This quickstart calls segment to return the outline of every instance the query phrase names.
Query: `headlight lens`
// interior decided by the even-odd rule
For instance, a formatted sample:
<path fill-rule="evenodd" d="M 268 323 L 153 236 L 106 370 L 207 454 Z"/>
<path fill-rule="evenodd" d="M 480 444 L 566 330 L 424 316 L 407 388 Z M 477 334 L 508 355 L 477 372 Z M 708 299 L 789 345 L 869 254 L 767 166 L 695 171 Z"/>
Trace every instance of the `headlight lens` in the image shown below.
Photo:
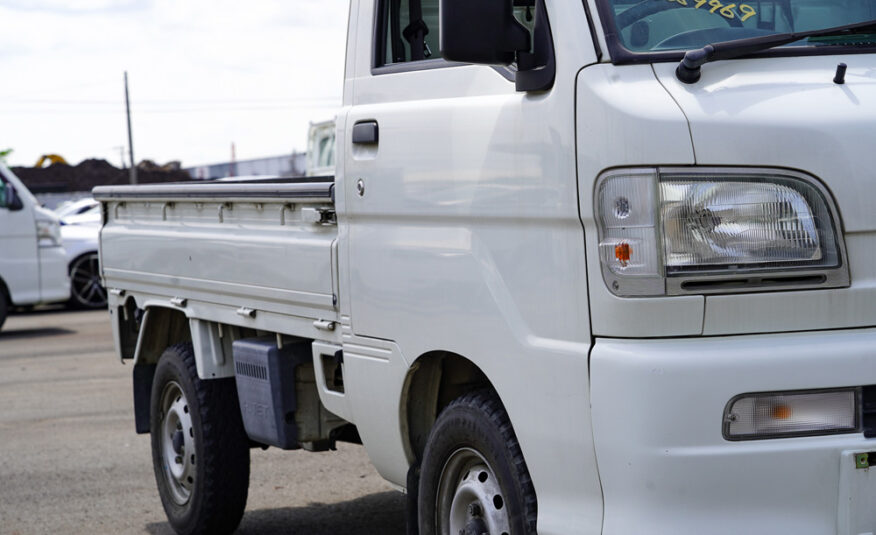
<path fill-rule="evenodd" d="M 657 295 L 672 293 L 729 291 L 731 285 L 736 292 L 741 287 L 756 289 L 782 284 L 783 279 L 772 276 L 765 281 L 752 275 L 779 272 L 808 276 L 784 282 L 840 285 L 847 284 L 847 272 L 842 277 L 840 245 L 828 197 L 815 183 L 800 177 L 766 171 L 711 170 L 682 169 L 674 170 L 643 169 L 611 172 L 599 179 L 596 197 L 600 238 L 600 256 L 606 281 L 615 293 L 622 295 Z M 837 271 L 828 277 L 825 271 Z"/>
<path fill-rule="evenodd" d="M 41 220 L 36 220 L 37 238 L 40 247 L 56 247 L 61 245 L 61 237 L 60 224 L 54 220 Z"/>

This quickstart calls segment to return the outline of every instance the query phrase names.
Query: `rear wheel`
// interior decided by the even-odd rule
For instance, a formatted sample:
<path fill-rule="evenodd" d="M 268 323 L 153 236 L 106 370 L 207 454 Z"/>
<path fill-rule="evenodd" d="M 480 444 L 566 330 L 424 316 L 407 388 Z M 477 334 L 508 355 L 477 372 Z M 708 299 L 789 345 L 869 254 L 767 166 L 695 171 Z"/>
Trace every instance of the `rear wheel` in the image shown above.
<path fill-rule="evenodd" d="M 165 350 L 156 368 L 151 395 L 150 425 L 154 471 L 161 500 L 171 526 L 179 534 L 217 534 L 233 532 L 241 520 L 247 500 L 250 461 L 248 440 L 243 427 L 233 378 L 203 381 L 198 378 L 192 345 L 187 343 L 172 346 Z"/>
<path fill-rule="evenodd" d="M 464 395 L 450 404 L 442 411 L 433 427 L 424 453 L 419 490 L 419 523 L 421 535 L 455 535 L 459 534 L 522 535 L 535 534 L 537 509 L 535 493 L 522 453 L 504 407 L 495 395 L 488 391 L 479 391 Z"/>

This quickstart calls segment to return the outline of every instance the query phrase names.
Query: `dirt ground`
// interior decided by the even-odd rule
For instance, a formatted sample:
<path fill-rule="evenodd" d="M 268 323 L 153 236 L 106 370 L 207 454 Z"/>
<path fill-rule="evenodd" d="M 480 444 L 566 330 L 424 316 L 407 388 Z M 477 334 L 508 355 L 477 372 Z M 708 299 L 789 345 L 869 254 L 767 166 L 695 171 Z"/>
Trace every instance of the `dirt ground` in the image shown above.
<path fill-rule="evenodd" d="M 107 313 L 52 310 L 10 316 L 0 333 L 0 535 L 133 533 L 171 534 L 159 500 L 152 471 L 149 435 L 134 434 L 130 365 L 122 365 L 115 359 Z M 401 534 L 405 532 L 404 496 L 378 477 L 361 446 L 339 444 L 339 451 L 320 453 L 252 450 L 252 471 L 247 509 L 238 534 L 275 534 Z"/>

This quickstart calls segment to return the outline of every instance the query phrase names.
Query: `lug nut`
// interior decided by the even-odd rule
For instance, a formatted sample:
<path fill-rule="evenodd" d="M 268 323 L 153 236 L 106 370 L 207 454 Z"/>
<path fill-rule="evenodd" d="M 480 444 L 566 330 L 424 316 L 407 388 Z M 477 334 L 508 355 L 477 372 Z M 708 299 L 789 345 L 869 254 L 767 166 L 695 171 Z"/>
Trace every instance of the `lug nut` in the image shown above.
<path fill-rule="evenodd" d="M 178 464 L 182 464 L 182 457 L 180 456 L 176 456 L 175 459 L 175 463 Z"/>
<path fill-rule="evenodd" d="M 473 503 L 468 506 L 468 513 L 470 517 L 477 517 L 481 516 L 482 512 L 480 505 L 476 503 Z"/>

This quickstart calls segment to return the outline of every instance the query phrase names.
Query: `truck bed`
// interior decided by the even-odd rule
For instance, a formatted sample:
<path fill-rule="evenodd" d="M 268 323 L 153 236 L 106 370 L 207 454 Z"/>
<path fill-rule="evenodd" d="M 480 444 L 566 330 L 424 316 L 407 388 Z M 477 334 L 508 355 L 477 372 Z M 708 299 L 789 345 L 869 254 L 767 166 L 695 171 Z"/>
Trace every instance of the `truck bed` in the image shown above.
<path fill-rule="evenodd" d="M 285 179 L 265 181 L 102 187 L 95 188 L 94 197 L 102 202 L 105 223 L 101 232 L 101 271 L 111 295 L 136 294 L 139 302 L 160 302 L 186 310 L 189 317 L 302 336 L 312 335 L 313 323 L 337 321 L 337 230 L 333 200 L 333 178 L 324 176 L 316 179 Z"/>

